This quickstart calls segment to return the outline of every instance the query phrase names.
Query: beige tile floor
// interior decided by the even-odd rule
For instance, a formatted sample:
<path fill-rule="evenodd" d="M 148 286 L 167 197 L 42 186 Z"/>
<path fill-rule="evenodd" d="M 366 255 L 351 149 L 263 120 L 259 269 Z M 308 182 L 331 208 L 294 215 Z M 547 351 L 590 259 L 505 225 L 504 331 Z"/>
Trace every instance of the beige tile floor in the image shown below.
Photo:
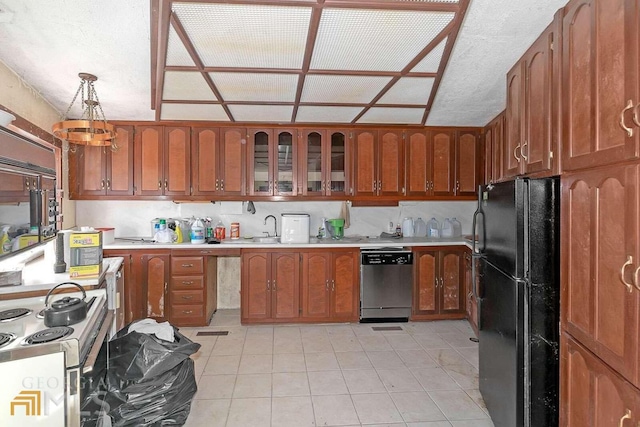
<path fill-rule="evenodd" d="M 193 357 L 199 389 L 193 401 L 186 427 L 234 427 L 241 426 L 260 427 L 350 426 L 439 427 L 493 427 L 478 389 L 478 345 L 468 339 L 474 335 L 466 321 L 415 322 L 377 325 L 365 324 L 288 325 L 278 326 L 241 326 L 239 310 L 219 310 L 208 328 L 181 328 L 181 332 L 203 346 Z M 229 330 L 228 336 L 197 336 L 197 331 Z M 371 326 L 400 326 L 402 331 L 374 331 Z"/>

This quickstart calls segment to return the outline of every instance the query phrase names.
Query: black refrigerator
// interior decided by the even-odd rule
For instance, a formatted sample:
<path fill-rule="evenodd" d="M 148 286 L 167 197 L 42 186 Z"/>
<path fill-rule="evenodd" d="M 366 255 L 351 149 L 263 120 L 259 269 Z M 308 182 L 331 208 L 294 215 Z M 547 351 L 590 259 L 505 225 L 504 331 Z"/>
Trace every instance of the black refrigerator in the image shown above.
<path fill-rule="evenodd" d="M 559 297 L 560 291 L 559 228 L 560 184 L 558 178 L 538 179 L 519 178 L 515 180 L 479 188 L 478 207 L 473 219 L 474 233 L 479 236 L 473 250 L 474 263 L 474 292 L 478 301 L 479 357 L 479 388 L 496 427 L 550 427 L 559 425 Z"/>

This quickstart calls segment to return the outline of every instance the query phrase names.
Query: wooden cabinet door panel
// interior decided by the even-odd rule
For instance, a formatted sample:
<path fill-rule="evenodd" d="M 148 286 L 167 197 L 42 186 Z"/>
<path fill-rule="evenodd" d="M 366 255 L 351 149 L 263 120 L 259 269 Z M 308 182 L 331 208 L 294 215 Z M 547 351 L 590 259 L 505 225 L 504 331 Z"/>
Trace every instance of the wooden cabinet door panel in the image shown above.
<path fill-rule="evenodd" d="M 327 159 L 328 155 L 329 145 L 326 139 L 326 133 L 322 130 L 302 130 L 299 142 L 299 164 L 298 193 L 307 196 L 314 195 L 318 196 L 325 195 L 330 185 L 330 173 L 331 159 Z"/>
<path fill-rule="evenodd" d="M 135 194 L 144 196 L 151 195 L 162 195 L 163 191 L 162 187 L 164 178 L 163 173 L 163 139 L 162 128 L 159 126 L 136 126 L 135 145 Z"/>
<path fill-rule="evenodd" d="M 102 195 L 106 194 L 106 159 L 107 155 L 106 151 L 110 147 L 101 147 L 85 146 L 77 149 L 79 153 L 78 157 L 79 161 L 80 184 L 79 193 L 86 196 L 93 195 Z"/>
<path fill-rule="evenodd" d="M 302 254 L 302 280 L 301 284 L 302 300 L 302 317 L 327 318 L 330 316 L 330 311 L 329 295 L 331 276 L 331 254 L 327 252 L 311 252 Z"/>
<path fill-rule="evenodd" d="M 164 195 L 191 195 L 190 164 L 191 160 L 190 151 L 190 131 L 188 127 L 165 127 L 165 139 L 164 162 L 165 166 L 164 179 Z"/>
<path fill-rule="evenodd" d="M 460 286 L 463 282 L 463 271 L 462 252 L 455 250 L 453 251 L 440 251 L 440 292 L 441 296 L 440 309 L 440 313 L 457 313 L 464 312 L 465 308 L 464 301 L 464 288 Z"/>
<path fill-rule="evenodd" d="M 505 144 L 506 144 L 504 132 L 505 113 L 503 111 L 494 121 L 492 127 L 493 140 L 492 155 L 492 182 L 498 182 L 502 180 L 504 176 L 504 153 L 506 150 Z"/>
<path fill-rule="evenodd" d="M 271 289 L 272 307 L 271 317 L 275 319 L 288 318 L 295 318 L 299 317 L 299 292 L 300 262 L 298 253 L 271 253 L 272 263 Z"/>
<path fill-rule="evenodd" d="M 595 170 L 573 175 L 562 179 L 563 242 L 562 247 L 563 281 L 563 323 L 566 330 L 590 348 L 595 354 L 628 379 L 637 383 L 638 365 L 638 313 L 640 292 L 632 287 L 633 274 L 638 265 L 638 173 L 637 166 L 613 167 Z"/>
<path fill-rule="evenodd" d="M 286 195 L 295 196 L 298 192 L 298 169 L 297 158 L 298 134 L 296 130 L 292 129 L 278 129 L 274 134 L 274 145 L 272 162 L 274 182 L 273 185 L 273 194 L 277 196 Z"/>
<path fill-rule="evenodd" d="M 638 129 L 630 136 L 619 125 L 627 102 L 636 103 L 638 71 L 636 34 L 638 25 L 637 10 L 633 0 L 612 0 L 608 1 L 584 0 L 571 1 L 564 9 L 563 26 L 563 63 L 562 67 L 563 91 L 563 153 L 562 164 L 564 170 L 573 170 L 618 162 L 627 159 L 638 158 Z M 630 113 L 623 116 L 627 126 L 632 126 Z"/>
<path fill-rule="evenodd" d="M 431 180 L 431 151 L 426 132 L 422 131 L 408 132 L 405 148 L 406 180 L 406 192 L 407 196 L 424 196 L 429 193 Z"/>
<path fill-rule="evenodd" d="M 168 313 L 167 292 L 169 276 L 170 255 L 143 255 L 142 260 L 142 270 L 143 274 L 142 281 L 146 286 L 146 317 L 161 319 L 166 318 Z"/>
<path fill-rule="evenodd" d="M 432 157 L 432 194 L 438 196 L 446 196 L 454 194 L 454 176 L 455 172 L 454 168 L 455 152 L 453 132 L 449 130 L 431 131 Z"/>
<path fill-rule="evenodd" d="M 221 161 L 220 189 L 226 195 L 245 195 L 245 169 L 246 147 L 246 130 L 242 129 L 231 129 L 222 129 L 221 134 L 222 143 L 220 155 Z"/>
<path fill-rule="evenodd" d="M 331 317 L 336 318 L 355 319 L 358 315 L 359 292 L 358 269 L 358 253 L 354 252 L 348 252 L 344 253 L 336 253 L 332 254 L 332 260 L 333 274 L 331 286 Z"/>
<path fill-rule="evenodd" d="M 219 156 L 220 150 L 219 133 L 219 129 L 198 128 L 194 128 L 192 132 L 192 147 L 191 151 L 192 155 L 191 164 L 193 195 L 214 195 L 218 194 L 220 186 L 219 175 L 218 177 L 220 160 Z"/>
<path fill-rule="evenodd" d="M 473 196 L 477 194 L 478 186 L 480 182 L 480 161 L 481 157 L 480 150 L 479 138 L 476 131 L 459 131 L 457 134 L 456 149 L 456 186 L 455 193 L 459 196 Z"/>
<path fill-rule="evenodd" d="M 274 151 L 273 134 L 272 130 L 256 129 L 248 129 L 249 139 L 248 150 L 248 186 L 250 195 L 260 195 L 269 196 L 274 194 L 274 169 L 273 164 L 275 156 Z"/>
<path fill-rule="evenodd" d="M 332 130 L 328 132 L 326 167 L 327 177 L 326 195 L 341 196 L 353 194 L 351 186 L 352 152 L 351 142 L 349 138 L 349 132 L 345 130 Z"/>
<path fill-rule="evenodd" d="M 107 147 L 107 153 L 106 194 L 116 196 L 132 196 L 134 193 L 133 189 L 134 183 L 134 150 L 133 137 L 134 135 L 133 126 L 117 126 L 116 129 L 117 134 L 116 141 L 118 148 L 114 151 Z"/>
<path fill-rule="evenodd" d="M 503 164 L 505 177 L 512 177 L 521 173 L 523 133 L 524 101 L 524 66 L 523 62 L 518 62 L 510 71 L 507 76 L 507 101 L 505 121 L 506 128 L 505 133 L 506 138 Z"/>
<path fill-rule="evenodd" d="M 561 373 L 562 371 L 560 425 L 568 427 L 632 426 L 636 426 L 640 417 L 640 400 L 638 392 L 632 385 L 624 380 L 565 332 L 562 336 L 561 355 Z"/>
<path fill-rule="evenodd" d="M 551 171 L 552 131 L 552 112 L 554 59 L 551 47 L 554 40 L 553 26 L 549 26 L 525 54 L 525 86 L 524 109 L 525 119 L 524 140 L 521 153 L 526 173 L 530 173 L 546 171 Z"/>
<path fill-rule="evenodd" d="M 398 131 L 381 131 L 378 132 L 379 136 L 378 169 L 378 195 L 383 196 L 402 196 L 404 189 L 404 144 L 402 132 Z"/>
<path fill-rule="evenodd" d="M 437 287 L 438 270 L 437 265 L 438 258 L 437 251 L 418 251 L 415 255 L 415 265 L 414 269 L 415 273 L 414 310 L 414 314 L 433 314 L 438 312 Z"/>
<path fill-rule="evenodd" d="M 362 196 L 372 196 L 377 194 L 377 177 L 376 172 L 377 154 L 376 156 L 377 135 L 377 131 L 358 131 L 354 133 L 354 161 L 355 165 L 354 176 L 354 185 L 355 195 Z"/>
<path fill-rule="evenodd" d="M 247 253 L 242 255 L 242 317 L 246 319 L 266 319 L 271 316 L 270 289 L 266 281 L 270 280 L 271 273 L 270 256 L 266 253 Z"/>

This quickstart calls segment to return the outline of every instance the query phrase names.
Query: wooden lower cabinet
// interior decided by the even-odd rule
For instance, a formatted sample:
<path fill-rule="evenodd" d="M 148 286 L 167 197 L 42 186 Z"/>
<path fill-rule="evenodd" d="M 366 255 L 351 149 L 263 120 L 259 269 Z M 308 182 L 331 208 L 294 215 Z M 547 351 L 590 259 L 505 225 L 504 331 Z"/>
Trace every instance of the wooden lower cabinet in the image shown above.
<path fill-rule="evenodd" d="M 359 252 L 352 249 L 326 251 L 321 249 L 315 251 L 302 252 L 301 311 L 302 320 L 319 321 L 358 321 L 359 294 L 358 263 Z"/>
<path fill-rule="evenodd" d="M 563 373 L 561 387 L 561 414 L 560 425 L 564 427 L 628 427 L 640 425 L 640 391 L 620 376 L 569 335 L 565 333 L 562 335 L 561 356 L 561 369 Z"/>
<path fill-rule="evenodd" d="M 418 320 L 454 318 L 464 318 L 466 314 L 465 299 L 464 270 L 464 248 L 431 247 L 429 248 L 414 248 L 414 289 L 412 319 Z"/>
<path fill-rule="evenodd" d="M 175 250 L 104 250 L 104 257 L 124 257 L 125 277 L 125 323 L 149 317 L 162 321 L 167 320 L 176 326 L 207 326 L 217 307 L 216 264 L 216 257 L 201 253 L 203 251 Z"/>
<path fill-rule="evenodd" d="M 464 278 L 466 297 L 466 312 L 467 318 L 477 337 L 478 335 L 478 303 L 476 297 L 473 292 L 473 262 L 478 262 L 472 258 L 472 254 L 470 249 L 466 249 L 464 253 L 464 258 L 465 274 Z"/>
<path fill-rule="evenodd" d="M 299 317 L 300 254 L 296 251 L 285 251 L 275 252 L 266 249 L 243 251 L 241 257 L 241 322 L 246 323 L 273 322 L 283 322 L 295 320 Z"/>

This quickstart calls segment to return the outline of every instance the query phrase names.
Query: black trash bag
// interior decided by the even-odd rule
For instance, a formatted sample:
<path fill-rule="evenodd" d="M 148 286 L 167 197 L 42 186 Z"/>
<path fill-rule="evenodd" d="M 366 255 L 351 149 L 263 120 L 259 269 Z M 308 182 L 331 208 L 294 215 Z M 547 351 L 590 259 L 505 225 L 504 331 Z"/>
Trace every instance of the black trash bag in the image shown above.
<path fill-rule="evenodd" d="M 183 335 L 174 327 L 175 342 L 170 342 L 159 339 L 152 335 L 135 332 L 127 333 L 129 324 L 117 333 L 115 337 L 109 342 L 109 378 L 113 381 L 118 380 L 123 384 L 129 381 L 139 381 L 154 377 L 172 369 L 198 351 L 201 345 L 193 342 Z"/>
<path fill-rule="evenodd" d="M 197 391 L 197 386 L 194 373 L 194 363 L 192 359 L 188 358 L 170 370 L 144 381 L 130 383 L 120 390 L 114 388 L 109 383 L 110 389 L 106 401 L 112 408 L 109 414 L 112 420 L 112 427 L 145 426 L 181 426 L 185 423 L 190 411 L 191 400 Z"/>

